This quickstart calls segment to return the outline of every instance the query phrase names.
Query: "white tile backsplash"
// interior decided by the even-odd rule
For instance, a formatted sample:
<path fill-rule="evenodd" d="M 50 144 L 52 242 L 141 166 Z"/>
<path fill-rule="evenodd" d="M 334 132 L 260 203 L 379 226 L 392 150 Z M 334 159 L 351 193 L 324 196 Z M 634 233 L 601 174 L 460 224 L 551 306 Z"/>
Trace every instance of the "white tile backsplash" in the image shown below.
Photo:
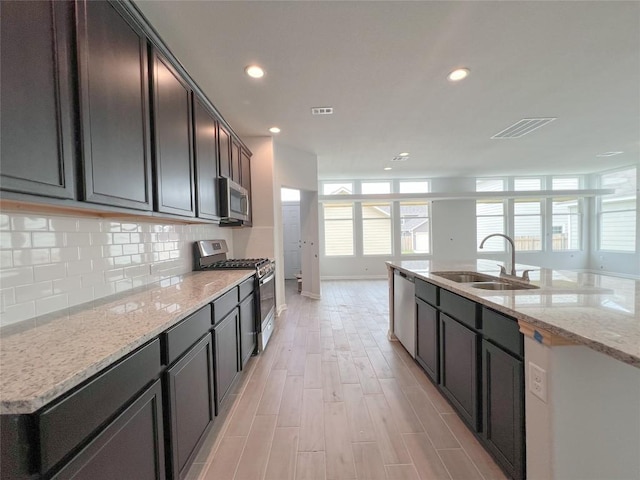
<path fill-rule="evenodd" d="M 3 211 L 0 216 L 0 326 L 6 325 L 56 311 L 161 280 L 193 270 L 192 244 L 195 240 L 221 238 L 232 244 L 232 230 L 208 224 L 175 224 L 94 218 L 31 214 Z"/>

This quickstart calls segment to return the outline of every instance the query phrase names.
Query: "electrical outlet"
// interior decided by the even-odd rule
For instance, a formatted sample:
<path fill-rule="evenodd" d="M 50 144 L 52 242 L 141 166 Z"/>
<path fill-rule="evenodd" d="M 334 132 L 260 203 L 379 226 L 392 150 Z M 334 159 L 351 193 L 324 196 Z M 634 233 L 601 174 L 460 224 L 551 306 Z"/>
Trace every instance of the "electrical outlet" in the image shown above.
<path fill-rule="evenodd" d="M 529 390 L 536 396 L 546 403 L 547 399 L 547 386 L 546 371 L 537 365 L 532 362 L 529 362 Z"/>

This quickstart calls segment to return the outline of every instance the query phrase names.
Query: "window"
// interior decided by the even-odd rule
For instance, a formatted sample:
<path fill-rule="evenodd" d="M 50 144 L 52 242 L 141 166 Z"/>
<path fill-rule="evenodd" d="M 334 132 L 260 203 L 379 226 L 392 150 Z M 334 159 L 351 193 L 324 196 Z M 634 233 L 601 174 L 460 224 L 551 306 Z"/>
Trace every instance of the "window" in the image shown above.
<path fill-rule="evenodd" d="M 476 201 L 476 208 L 477 234 L 477 242 L 478 250 L 480 251 L 479 246 L 483 239 L 487 236 L 494 233 L 505 233 L 505 206 L 503 201 L 490 201 Z M 499 237 L 493 237 L 484 244 L 483 251 L 487 251 L 500 252 L 505 251 L 505 242 L 503 238 Z"/>
<path fill-rule="evenodd" d="M 552 201 L 552 251 L 580 250 L 581 246 L 581 234 L 582 204 L 581 199 L 577 198 L 565 198 L 567 199 L 554 198 Z"/>
<path fill-rule="evenodd" d="M 517 251 L 538 251 L 542 250 L 542 226 L 541 203 L 539 200 L 514 200 L 514 243 Z"/>
<path fill-rule="evenodd" d="M 519 191 L 537 191 L 541 190 L 541 178 L 514 178 L 514 190 Z"/>
<path fill-rule="evenodd" d="M 338 195 L 342 194 L 347 195 L 353 194 L 353 182 L 332 182 L 328 183 L 323 183 L 323 195 Z"/>
<path fill-rule="evenodd" d="M 391 193 L 391 186 L 390 182 L 362 182 L 361 187 L 361 194 L 387 194 Z"/>
<path fill-rule="evenodd" d="M 504 179 L 484 178 L 481 179 L 476 179 L 476 191 L 481 192 L 504 191 Z"/>
<path fill-rule="evenodd" d="M 429 193 L 429 182 L 425 180 L 423 181 L 400 181 L 399 186 L 399 193 L 403 194 L 408 193 Z"/>
<path fill-rule="evenodd" d="M 401 254 L 426 254 L 430 253 L 430 233 L 429 206 L 427 202 L 417 202 L 400 202 Z"/>
<path fill-rule="evenodd" d="M 295 189 L 283 188 L 285 187 L 281 188 L 281 201 L 284 202 L 300 202 L 300 190 Z"/>
<path fill-rule="evenodd" d="M 391 203 L 382 203 L 362 202 L 362 233 L 363 255 L 383 255 L 392 253 L 391 207 Z"/>
<path fill-rule="evenodd" d="M 580 179 L 577 177 L 553 177 L 552 180 L 552 190 L 576 190 L 580 188 Z"/>
<path fill-rule="evenodd" d="M 324 216 L 324 224 L 325 256 L 348 256 L 354 254 L 354 246 L 353 235 L 354 231 L 353 218 L 353 203 L 346 203 L 344 204 L 324 204 L 323 208 Z"/>
<path fill-rule="evenodd" d="M 599 248 L 605 250 L 628 252 L 634 252 L 636 248 L 636 223 L 637 219 L 636 204 L 637 173 L 635 167 L 627 169 L 600 175 L 600 188 L 615 188 L 615 193 L 600 197 L 598 204 Z"/>

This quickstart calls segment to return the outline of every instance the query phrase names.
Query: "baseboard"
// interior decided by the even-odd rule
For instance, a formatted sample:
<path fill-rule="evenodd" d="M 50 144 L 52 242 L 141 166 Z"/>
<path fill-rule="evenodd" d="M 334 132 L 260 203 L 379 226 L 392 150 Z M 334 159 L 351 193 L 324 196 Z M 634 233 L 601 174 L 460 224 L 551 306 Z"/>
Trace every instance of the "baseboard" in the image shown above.
<path fill-rule="evenodd" d="M 302 291 L 301 294 L 301 296 L 307 297 L 313 299 L 319 300 L 321 299 L 321 295 L 306 291 Z"/>
<path fill-rule="evenodd" d="M 282 312 L 286 310 L 287 310 L 287 304 L 283 304 L 278 306 L 276 312 L 276 316 L 279 317 Z"/>
<path fill-rule="evenodd" d="M 322 276 L 321 281 L 345 280 L 385 280 L 389 278 L 388 275 L 358 275 L 356 276 Z"/>

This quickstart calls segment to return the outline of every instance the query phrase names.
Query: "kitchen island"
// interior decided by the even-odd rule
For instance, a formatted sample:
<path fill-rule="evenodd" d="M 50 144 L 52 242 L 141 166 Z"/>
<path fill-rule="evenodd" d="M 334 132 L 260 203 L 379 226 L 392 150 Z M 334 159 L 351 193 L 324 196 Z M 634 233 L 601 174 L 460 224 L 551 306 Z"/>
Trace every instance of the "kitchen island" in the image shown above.
<path fill-rule="evenodd" d="M 394 337 L 394 308 L 393 273 L 397 271 L 458 298 L 474 302 L 483 313 L 504 315 L 518 322 L 520 331 L 524 333 L 524 352 L 521 373 L 524 377 L 524 403 L 526 430 L 526 478 L 593 478 L 640 478 L 640 294 L 640 280 L 581 272 L 561 271 L 533 267 L 531 285 L 538 288 L 518 290 L 483 290 L 439 276 L 434 272 L 478 272 L 498 277 L 498 269 L 493 261 L 479 260 L 470 263 L 419 261 L 388 262 L 390 285 L 390 338 Z M 544 390 L 539 397 L 532 392 L 538 387 L 529 381 L 534 378 L 543 382 Z M 516 266 L 520 271 L 531 266 Z M 530 364 L 539 369 L 534 372 Z M 479 320 L 482 336 L 482 320 Z"/>

